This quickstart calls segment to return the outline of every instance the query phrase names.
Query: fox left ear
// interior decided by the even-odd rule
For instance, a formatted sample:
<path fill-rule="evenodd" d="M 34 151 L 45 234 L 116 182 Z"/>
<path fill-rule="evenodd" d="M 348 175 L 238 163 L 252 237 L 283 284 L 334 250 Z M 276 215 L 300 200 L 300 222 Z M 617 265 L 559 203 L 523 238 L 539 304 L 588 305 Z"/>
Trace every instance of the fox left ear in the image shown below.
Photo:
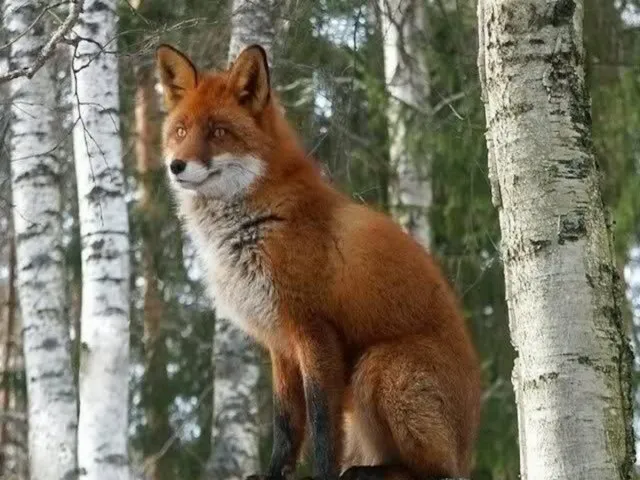
<path fill-rule="evenodd" d="M 240 104 L 246 106 L 252 113 L 256 114 L 263 110 L 269 100 L 270 94 L 270 76 L 267 55 L 264 49 L 258 45 L 251 45 L 243 50 L 230 68 L 230 83 L 234 89 Z"/>
<path fill-rule="evenodd" d="M 198 81 L 198 77 L 196 68 L 188 57 L 170 45 L 162 44 L 156 50 L 156 66 L 161 82 L 163 89 L 163 94 L 166 107 L 170 110 L 181 100 L 186 92 L 196 87 Z"/>

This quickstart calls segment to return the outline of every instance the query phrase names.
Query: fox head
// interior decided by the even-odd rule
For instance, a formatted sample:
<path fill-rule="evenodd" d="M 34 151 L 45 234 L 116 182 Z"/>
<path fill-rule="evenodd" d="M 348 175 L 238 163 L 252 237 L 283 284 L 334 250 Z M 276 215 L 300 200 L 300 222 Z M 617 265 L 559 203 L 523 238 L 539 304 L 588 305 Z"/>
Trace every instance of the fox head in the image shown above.
<path fill-rule="evenodd" d="M 200 72 L 186 55 L 168 45 L 160 45 L 156 52 L 156 64 L 163 91 L 165 105 L 168 113 L 163 126 L 163 142 L 165 161 L 172 184 L 179 189 L 195 192 L 204 196 L 227 200 L 247 193 L 266 173 L 269 155 L 274 146 L 274 140 L 269 123 L 277 107 L 273 104 L 268 63 L 264 49 L 257 45 L 250 46 L 240 53 L 228 70 L 220 72 Z"/>

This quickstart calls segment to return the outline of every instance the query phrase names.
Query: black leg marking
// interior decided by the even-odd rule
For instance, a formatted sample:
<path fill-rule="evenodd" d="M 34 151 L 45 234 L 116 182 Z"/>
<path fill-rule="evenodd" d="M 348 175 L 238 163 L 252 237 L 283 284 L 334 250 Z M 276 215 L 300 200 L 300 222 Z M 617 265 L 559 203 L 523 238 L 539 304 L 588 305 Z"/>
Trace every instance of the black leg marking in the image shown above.
<path fill-rule="evenodd" d="M 287 468 L 291 469 L 295 469 L 296 458 L 294 458 L 293 445 L 293 432 L 289 415 L 283 407 L 279 399 L 274 398 L 273 447 L 271 461 L 268 473 L 270 477 L 277 478 L 282 478 L 286 473 L 282 471 Z"/>
<path fill-rule="evenodd" d="M 335 456 L 333 450 L 331 418 L 329 408 L 327 396 L 318 385 L 305 382 L 305 394 L 308 414 L 311 430 L 312 443 L 311 447 L 314 460 L 314 474 L 320 480 L 337 480 L 338 476 Z"/>

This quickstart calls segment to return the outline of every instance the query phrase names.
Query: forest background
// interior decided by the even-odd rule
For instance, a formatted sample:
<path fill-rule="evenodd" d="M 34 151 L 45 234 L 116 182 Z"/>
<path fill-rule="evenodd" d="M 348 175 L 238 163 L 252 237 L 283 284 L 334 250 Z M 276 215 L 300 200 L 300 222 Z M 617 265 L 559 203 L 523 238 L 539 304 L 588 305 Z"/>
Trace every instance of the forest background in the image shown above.
<path fill-rule="evenodd" d="M 225 68 L 244 18 L 262 19 L 262 24 L 249 26 L 270 48 L 274 86 L 309 150 L 336 184 L 356 198 L 392 214 L 430 247 L 462 299 L 465 315 L 482 359 L 484 383 L 483 418 L 473 479 L 517 479 L 519 470 L 517 418 L 511 378 L 514 353 L 510 342 L 497 212 L 492 204 L 488 178 L 484 112 L 477 66 L 477 8 L 474 0 L 424 0 L 400 20 L 407 23 L 407 48 L 394 51 L 385 44 L 393 18 L 376 2 L 357 0 L 292 0 L 253 2 L 197 0 L 135 0 L 103 3 L 118 18 L 117 29 L 99 42 L 103 53 L 117 60 L 117 103 L 111 114 L 121 141 L 124 172 L 123 191 L 129 218 L 129 322 L 130 362 L 126 370 L 128 389 L 128 452 L 131 469 L 139 478 L 192 480 L 208 474 L 221 479 L 248 465 L 266 465 L 271 447 L 270 375 L 267 358 L 259 352 L 241 347 L 246 340 L 216 325 L 215 313 L 203 291 L 202 272 L 189 239 L 182 233 L 167 186 L 159 146 L 162 109 L 153 68 L 153 53 L 158 42 L 174 43 L 204 68 Z M 585 0 L 585 36 L 588 84 L 592 96 L 594 149 L 601 169 L 602 188 L 614 225 L 618 269 L 627 282 L 629 303 L 624 319 L 635 342 L 640 341 L 640 19 L 636 1 Z M 0 478 L 27 478 L 26 382 L 21 313 L 17 299 L 10 163 L 13 95 L 7 83 L 0 85 L 0 307 Z M 62 43 L 40 71 L 52 88 L 42 106 L 50 113 L 53 142 L 48 154 L 55 160 L 61 201 L 65 312 L 76 383 L 79 373 L 82 288 L 83 279 L 73 131 L 78 129 L 77 101 L 72 84 L 81 69 L 68 68 L 82 40 Z M 31 18 L 45 39 L 67 16 L 68 2 L 35 2 Z M 21 59 L 9 58 L 13 37 L 5 12 L 0 38 L 0 71 Z M 411 172 L 422 194 L 406 197 L 397 193 L 407 169 L 403 155 L 410 158 Z M 408 86 L 394 88 L 384 65 L 410 65 Z M 257 377 L 237 365 L 258 364 Z M 400 156 L 394 139 L 401 137 L 406 151 Z M 233 439 L 236 427 L 250 434 Z M 634 407 L 640 412 L 640 395 L 636 393 Z"/>

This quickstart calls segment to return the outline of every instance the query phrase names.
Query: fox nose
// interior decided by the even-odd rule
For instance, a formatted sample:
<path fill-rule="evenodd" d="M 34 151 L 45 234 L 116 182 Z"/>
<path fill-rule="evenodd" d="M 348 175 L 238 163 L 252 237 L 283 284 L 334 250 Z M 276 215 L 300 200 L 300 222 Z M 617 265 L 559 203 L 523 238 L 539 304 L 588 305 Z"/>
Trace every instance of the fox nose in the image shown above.
<path fill-rule="evenodd" d="M 176 159 L 170 163 L 170 169 L 173 174 L 176 175 L 184 171 L 186 167 L 186 162 L 182 160 Z"/>

